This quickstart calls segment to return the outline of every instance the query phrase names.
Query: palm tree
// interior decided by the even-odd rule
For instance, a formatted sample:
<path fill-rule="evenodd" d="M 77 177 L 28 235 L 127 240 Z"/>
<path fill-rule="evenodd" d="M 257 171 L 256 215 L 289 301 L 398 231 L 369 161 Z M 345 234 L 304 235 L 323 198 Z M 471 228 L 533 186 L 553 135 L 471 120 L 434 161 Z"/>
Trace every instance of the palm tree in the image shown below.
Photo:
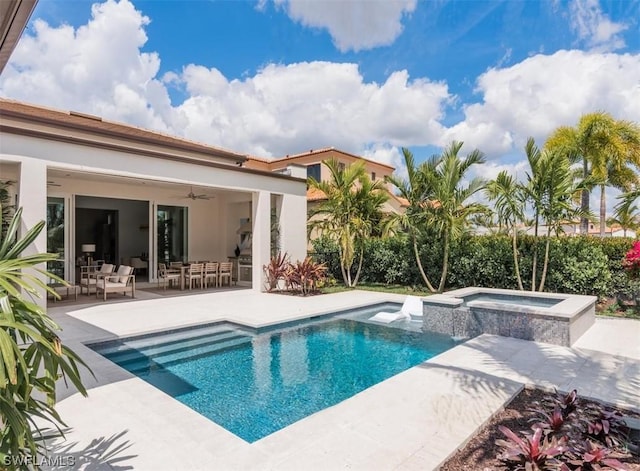
<path fill-rule="evenodd" d="M 582 191 L 585 185 L 591 184 L 589 179 L 576 185 L 575 175 L 571 168 L 571 163 L 565 154 L 558 152 L 540 151 L 533 139 L 529 137 L 525 149 L 530 168 L 524 188 L 527 203 L 531 206 L 533 213 L 534 236 L 535 240 L 533 252 L 531 290 L 543 291 L 547 274 L 549 258 L 551 235 L 558 235 L 562 230 L 562 223 L 567 220 L 571 220 L 577 217 L 588 216 L 579 208 L 574 205 L 575 196 Z M 542 224 L 546 227 L 544 260 L 539 285 L 537 281 L 538 247 L 539 229 Z"/>
<path fill-rule="evenodd" d="M 442 292 L 445 286 L 448 268 L 451 243 L 460 237 L 468 230 L 471 218 L 475 215 L 489 211 L 484 205 L 476 202 L 469 202 L 469 199 L 485 188 L 485 181 L 477 177 L 471 180 L 468 184 L 464 184 L 467 172 L 473 165 L 485 163 L 484 155 L 477 148 L 463 158 L 458 155 L 463 145 L 462 142 L 453 141 L 440 156 L 435 156 L 430 160 L 425 168 L 426 174 L 427 188 L 432 189 L 432 198 L 433 204 L 427 205 L 427 225 L 435 229 L 442 239 L 443 243 L 443 262 L 440 281 L 438 287 L 438 292 Z"/>
<path fill-rule="evenodd" d="M 386 181 L 397 187 L 400 196 L 408 201 L 408 206 L 404 213 L 392 215 L 397 225 L 409 234 L 411 241 L 415 259 L 424 283 L 431 292 L 436 291 L 427 275 L 419 253 L 418 241 L 425 232 L 427 219 L 426 210 L 432 204 L 432 188 L 428 186 L 426 178 L 428 162 L 423 163 L 417 166 L 413 155 L 406 147 L 402 149 L 408 176 L 406 180 L 393 175 L 386 177 Z"/>
<path fill-rule="evenodd" d="M 630 230 L 636 231 L 640 226 L 640 214 L 638 210 L 638 206 L 631 202 L 627 205 L 623 200 L 622 204 L 616 205 L 614 216 L 608 219 L 607 222 L 610 226 L 615 225 L 619 225 L 623 230 L 624 237 L 627 237 L 627 231 Z"/>
<path fill-rule="evenodd" d="M 501 171 L 496 178 L 488 183 L 485 191 L 488 198 L 494 202 L 499 226 L 504 226 L 511 236 L 515 272 L 519 289 L 524 290 L 520 272 L 517 244 L 518 223 L 523 222 L 525 218 L 524 211 L 524 192 L 522 186 L 518 184 L 514 178 L 505 171 Z"/>
<path fill-rule="evenodd" d="M 561 153 L 573 163 L 581 162 L 583 182 L 590 178 L 593 183 L 582 190 L 581 205 L 584 214 L 589 213 L 589 204 L 590 190 L 596 185 L 600 187 L 600 236 L 604 236 L 606 216 L 606 205 L 605 186 L 613 186 L 627 192 L 638 181 L 637 176 L 631 166 L 640 167 L 640 127 L 634 122 L 614 119 L 609 113 L 598 112 L 583 115 L 575 128 L 564 126 L 555 130 L 545 144 L 545 149 Z M 586 234 L 588 229 L 588 218 L 581 218 L 581 233 Z"/>
<path fill-rule="evenodd" d="M 331 174 L 331 181 L 317 181 L 313 178 L 309 178 L 309 186 L 324 193 L 326 200 L 322 201 L 317 208 L 310 212 L 309 221 L 310 230 L 317 229 L 320 234 L 325 234 L 338 243 L 341 272 L 346 286 L 353 287 L 357 285 L 361 271 L 364 255 L 364 240 L 378 234 L 386 234 L 390 227 L 387 223 L 387 219 L 382 213 L 381 208 L 389 197 L 381 181 L 372 182 L 365 171 L 364 162 L 359 162 L 343 168 L 335 158 L 324 162 Z M 352 278 L 352 268 L 357 257 L 358 263 L 355 275 Z"/>

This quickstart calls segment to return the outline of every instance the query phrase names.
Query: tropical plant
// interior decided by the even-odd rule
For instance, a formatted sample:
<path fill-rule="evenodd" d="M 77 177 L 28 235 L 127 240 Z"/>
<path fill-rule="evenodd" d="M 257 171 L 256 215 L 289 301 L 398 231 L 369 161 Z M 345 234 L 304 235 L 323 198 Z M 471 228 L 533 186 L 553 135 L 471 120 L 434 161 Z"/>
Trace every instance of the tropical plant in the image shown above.
<path fill-rule="evenodd" d="M 543 291 L 549 263 L 549 253 L 552 234 L 558 236 L 562 231 L 562 223 L 584 215 L 581 209 L 575 206 L 573 200 L 587 182 L 576 184 L 569 160 L 562 153 L 547 151 L 541 152 L 531 137 L 525 145 L 525 151 L 530 168 L 526 176 L 526 182 L 524 189 L 528 204 L 532 207 L 533 215 L 534 237 L 538 239 L 540 226 L 544 225 L 546 229 L 544 236 L 545 240 L 544 259 L 539 283 L 537 278 L 538 252 L 538 244 L 534 245 L 532 265 L 531 286 L 532 291 Z"/>
<path fill-rule="evenodd" d="M 428 163 L 424 162 L 417 167 L 413 154 L 406 148 L 402 148 L 408 179 L 402 179 L 396 176 L 387 176 L 386 180 L 397 188 L 400 196 L 408 201 L 408 206 L 404 213 L 393 215 L 395 221 L 410 237 L 414 256 L 422 278 L 428 289 L 432 292 L 436 291 L 426 273 L 419 251 L 418 242 L 426 233 L 427 211 L 429 206 L 433 204 L 433 190 L 425 177 Z"/>
<path fill-rule="evenodd" d="M 463 158 L 458 155 L 464 143 L 453 141 L 444 151 L 441 155 L 431 159 L 425 168 L 426 174 L 427 187 L 432 189 L 433 204 L 427 205 L 427 225 L 433 228 L 443 241 L 443 260 L 440 280 L 437 292 L 443 292 L 448 272 L 450 251 L 452 242 L 458 239 L 469 230 L 471 218 L 476 215 L 488 212 L 488 208 L 479 203 L 468 201 L 475 195 L 484 189 L 486 181 L 477 177 L 472 179 L 468 184 L 464 184 L 467 173 L 473 165 L 485 163 L 484 155 L 477 148 Z"/>
<path fill-rule="evenodd" d="M 541 401 L 533 404 L 538 407 L 528 409 L 539 416 L 532 420 L 534 434 L 517 434 L 503 426 L 497 427 L 507 440 L 495 440 L 501 448 L 498 458 L 509 464 L 517 465 L 515 469 L 534 470 L 582 471 L 625 470 L 630 469 L 617 458 L 625 458 L 623 442 L 625 438 L 620 414 L 596 403 L 587 403 L 584 407 L 578 399 L 577 391 L 573 390 L 568 394 L 557 394 L 545 396 Z"/>
<path fill-rule="evenodd" d="M 0 181 L 0 203 L 1 213 L 0 236 L 0 240 L 4 238 L 7 232 L 10 222 L 12 214 L 13 215 L 15 208 L 11 203 L 11 197 L 9 189 L 13 183 L 12 181 Z"/>
<path fill-rule="evenodd" d="M 533 435 L 527 434 L 521 437 L 505 426 L 498 426 L 499 430 L 508 440 L 498 439 L 495 443 L 503 449 L 498 456 L 499 459 L 508 462 L 517 463 L 524 469 L 533 471 L 547 469 L 551 466 L 560 464 L 556 457 L 568 450 L 564 439 L 549 438 L 548 436 L 543 436 L 543 432 L 542 428 L 535 428 Z"/>
<path fill-rule="evenodd" d="M 356 287 L 361 273 L 364 255 L 364 243 L 366 239 L 374 236 L 387 234 L 390 229 L 389 220 L 380 210 L 389 197 L 381 180 L 372 182 L 365 170 L 364 163 L 360 161 L 344 168 L 335 158 L 324 162 L 331 174 L 330 181 L 317 181 L 313 178 L 309 178 L 309 187 L 320 191 L 327 197 L 309 214 L 309 230 L 317 230 L 322 235 L 326 235 L 337 242 L 339 249 L 340 267 L 343 280 L 346 286 Z M 354 263 L 357 261 L 356 274 L 352 274 Z"/>
<path fill-rule="evenodd" d="M 284 276 L 286 284 L 294 290 L 298 291 L 304 296 L 316 291 L 319 283 L 324 281 L 326 276 L 326 266 L 311 259 L 311 257 L 307 257 L 305 260 L 294 263 L 289 263 Z"/>
<path fill-rule="evenodd" d="M 594 443 L 587 439 L 582 442 L 581 446 L 572 448 L 569 452 L 564 466 L 560 471 L 603 471 L 607 470 L 620 471 L 628 471 L 630 468 L 625 464 L 615 458 L 615 452 L 608 448 L 602 445 Z"/>
<path fill-rule="evenodd" d="M 623 266 L 628 275 L 633 279 L 637 279 L 640 278 L 640 241 L 636 241 L 633 246 L 626 254 L 622 263 Z"/>
<path fill-rule="evenodd" d="M 581 206 L 584 215 L 581 219 L 581 233 L 587 234 L 590 190 L 596 186 L 600 187 L 600 236 L 604 236 L 606 216 L 606 204 L 605 187 L 609 185 L 627 192 L 639 181 L 633 167 L 640 167 L 640 126 L 633 122 L 615 119 L 609 114 L 602 111 L 583 115 L 580 119 L 576 127 L 562 126 L 553 132 L 545 144 L 545 149 L 561 153 L 573 163 L 582 163 L 582 181 L 590 183 L 582 187 Z"/>
<path fill-rule="evenodd" d="M 565 421 L 562 409 L 557 405 L 550 414 L 544 410 L 540 409 L 533 410 L 540 416 L 531 420 L 534 424 L 534 427 L 538 427 L 542 429 L 544 433 L 558 432 L 562 427 Z"/>
<path fill-rule="evenodd" d="M 87 394 L 81 380 L 78 365 L 86 365 L 72 350 L 63 345 L 56 333 L 59 328 L 33 300 L 42 290 L 58 295 L 48 287 L 41 277 L 63 282 L 60 278 L 39 267 L 57 257 L 53 254 L 22 255 L 26 248 L 33 243 L 45 226 L 44 221 L 39 222 L 21 238 L 17 237 L 21 219 L 22 210 L 18 208 L 9 225 L 7 232 L 0 241 L 0 422 L 0 463 L 9 463 L 10 468 L 26 467 L 26 462 L 35 460 L 43 451 L 40 441 L 44 438 L 33 419 L 38 418 L 47 421 L 57 429 L 56 435 L 62 435 L 61 427 L 65 425 L 55 408 L 56 396 L 56 381 L 61 378 L 72 383 L 81 394 Z M 23 467 L 17 457 L 23 457 Z"/>
<path fill-rule="evenodd" d="M 517 240 L 518 230 L 518 224 L 524 221 L 525 194 L 522 186 L 516 182 L 516 180 L 505 171 L 501 171 L 496 178 L 488 183 L 485 191 L 489 199 L 494 202 L 494 209 L 497 215 L 499 225 L 504 226 L 511 237 L 514 266 L 518 287 L 521 291 L 524 289 L 520 272 L 518 246 Z"/>
<path fill-rule="evenodd" d="M 415 258 L 424 282 L 431 292 L 443 292 L 446 281 L 449 267 L 451 244 L 469 230 L 475 216 L 488 213 L 487 208 L 477 202 L 468 202 L 472 197 L 484 188 L 484 180 L 475 177 L 465 186 L 464 181 L 470 168 L 485 161 L 482 153 L 476 149 L 462 159 L 458 154 L 463 146 L 462 142 L 453 141 L 443 152 L 416 166 L 412 153 L 406 149 L 403 150 L 408 176 L 406 180 L 389 176 L 387 180 L 398 189 L 401 196 L 408 201 L 408 206 L 404 214 L 395 216 L 395 221 L 410 235 L 413 245 Z M 418 247 L 418 240 L 430 232 L 442 239 L 443 256 L 439 282 L 436 290 L 431 282 L 423 265 Z"/>
<path fill-rule="evenodd" d="M 607 219 L 607 223 L 611 226 L 618 225 L 623 229 L 623 236 L 627 237 L 627 230 L 637 231 L 640 227 L 640 213 L 637 206 L 631 201 L 628 203 L 623 200 L 620 204 L 616 205 L 615 209 L 614 216 Z"/>
<path fill-rule="evenodd" d="M 287 253 L 279 253 L 272 257 L 267 265 L 262 266 L 267 279 L 267 290 L 271 292 L 276 289 L 279 281 L 284 280 L 288 269 L 288 257 Z"/>

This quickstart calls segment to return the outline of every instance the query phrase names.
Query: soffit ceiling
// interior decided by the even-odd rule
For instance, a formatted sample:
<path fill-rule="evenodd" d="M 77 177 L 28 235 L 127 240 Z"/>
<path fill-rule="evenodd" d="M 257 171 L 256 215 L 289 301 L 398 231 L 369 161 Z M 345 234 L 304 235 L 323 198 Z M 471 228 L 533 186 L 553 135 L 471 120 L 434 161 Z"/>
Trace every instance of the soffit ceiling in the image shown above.
<path fill-rule="evenodd" d="M 38 0 L 0 0 L 0 73 L 2 72 L 19 40 L 33 10 Z"/>

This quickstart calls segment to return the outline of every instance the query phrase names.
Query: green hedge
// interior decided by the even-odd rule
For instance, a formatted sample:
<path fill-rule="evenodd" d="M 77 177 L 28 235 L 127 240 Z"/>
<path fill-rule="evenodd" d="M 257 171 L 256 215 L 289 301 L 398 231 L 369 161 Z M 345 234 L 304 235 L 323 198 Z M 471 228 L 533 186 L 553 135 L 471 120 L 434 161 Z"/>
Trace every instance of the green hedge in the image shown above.
<path fill-rule="evenodd" d="M 551 239 L 549 265 L 545 286 L 546 291 L 596 295 L 602 297 L 628 291 L 631 284 L 623 271 L 621 262 L 625 254 L 632 246 L 633 240 L 628 238 L 560 237 Z M 466 236 L 451 247 L 450 266 L 445 289 L 476 286 L 513 289 L 517 288 L 510 238 L 504 235 Z M 404 236 L 382 239 L 368 239 L 365 248 L 365 257 L 361 281 L 412 286 L 424 286 L 414 258 L 411 242 Z M 425 270 L 433 285 L 438 285 L 442 263 L 442 245 L 437 238 L 431 237 L 419 242 L 419 248 Z M 327 263 L 331 275 L 341 282 L 337 245 L 325 238 L 313 241 L 315 260 Z M 531 236 L 524 236 L 518 239 L 519 258 L 522 278 L 525 289 L 531 289 L 532 259 L 536 239 Z M 544 260 L 544 239 L 539 239 L 538 244 L 538 284 Z"/>

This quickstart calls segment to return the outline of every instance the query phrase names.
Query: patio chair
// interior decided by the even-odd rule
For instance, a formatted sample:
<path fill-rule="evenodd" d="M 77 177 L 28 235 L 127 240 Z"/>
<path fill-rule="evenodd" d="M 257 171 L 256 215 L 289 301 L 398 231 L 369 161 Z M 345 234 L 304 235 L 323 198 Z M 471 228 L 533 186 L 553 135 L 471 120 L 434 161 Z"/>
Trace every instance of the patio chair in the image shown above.
<path fill-rule="evenodd" d="M 231 286 L 232 276 L 232 272 L 233 262 L 220 262 L 219 267 L 218 286 L 222 286 L 223 281 L 224 277 L 228 279 L 228 285 Z"/>
<path fill-rule="evenodd" d="M 197 263 L 191 263 L 189 267 L 185 274 L 185 281 L 188 281 L 190 291 L 192 288 L 194 279 L 200 283 L 200 288 L 204 288 L 203 279 L 203 264 Z"/>
<path fill-rule="evenodd" d="M 112 264 L 108 264 L 104 263 L 99 266 L 95 265 L 81 267 L 80 284 L 80 293 L 81 295 L 84 287 L 86 287 L 87 291 L 87 295 L 91 294 L 90 291 L 92 286 L 95 289 L 97 279 L 103 276 L 109 275 L 114 272 L 115 266 Z"/>
<path fill-rule="evenodd" d="M 419 317 L 423 315 L 423 304 L 420 297 L 408 295 L 406 298 L 402 306 L 400 311 L 390 312 L 379 312 L 369 320 L 385 323 L 390 323 L 401 319 L 410 320 L 412 316 Z"/>
<path fill-rule="evenodd" d="M 213 286 L 217 286 L 218 284 L 219 266 L 218 262 L 209 262 L 204 265 L 204 282 L 205 288 L 208 287 L 208 281 L 211 280 Z"/>
<path fill-rule="evenodd" d="M 142 260 L 141 257 L 131 257 L 130 262 L 130 266 L 131 266 L 138 271 L 138 273 L 142 272 L 143 270 L 146 274 L 148 267 L 148 261 Z"/>
<path fill-rule="evenodd" d="M 173 269 L 167 269 L 166 264 L 162 263 L 159 263 L 158 278 L 158 287 L 160 286 L 161 280 L 165 291 L 168 283 L 170 286 L 172 282 L 179 282 L 181 277 L 181 271 Z"/>
<path fill-rule="evenodd" d="M 96 284 L 96 299 L 101 290 L 103 294 L 103 300 L 107 301 L 107 293 L 122 292 L 125 297 L 128 290 L 131 289 L 131 297 L 135 299 L 135 281 L 134 268 L 126 265 L 121 265 L 115 274 L 98 277 Z"/>

